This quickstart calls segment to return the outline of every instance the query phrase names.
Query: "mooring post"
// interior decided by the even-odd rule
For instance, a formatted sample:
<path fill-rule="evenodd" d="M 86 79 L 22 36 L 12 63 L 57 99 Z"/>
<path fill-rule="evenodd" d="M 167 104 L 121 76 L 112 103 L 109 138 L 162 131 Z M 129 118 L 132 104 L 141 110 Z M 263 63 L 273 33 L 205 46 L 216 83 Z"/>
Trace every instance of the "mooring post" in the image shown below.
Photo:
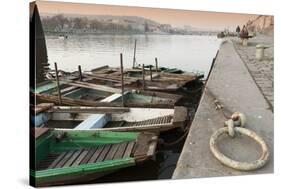
<path fill-rule="evenodd" d="M 152 67 L 150 65 L 150 81 L 152 81 Z"/>
<path fill-rule="evenodd" d="M 155 58 L 155 62 L 156 72 L 158 72 L 158 61 L 156 56 Z"/>
<path fill-rule="evenodd" d="M 123 108 L 125 106 L 124 99 L 124 82 L 123 67 L 123 56 L 121 52 L 120 54 L 120 62 L 121 76 L 121 88 L 122 102 Z"/>
<path fill-rule="evenodd" d="M 79 75 L 79 80 L 82 81 L 83 79 L 81 68 L 80 64 L 78 67 Z"/>
<path fill-rule="evenodd" d="M 134 51 L 133 62 L 133 68 L 135 68 L 136 56 L 135 58 L 136 54 L 136 48 L 137 40 L 135 39 L 134 47 Z"/>
<path fill-rule="evenodd" d="M 59 83 L 58 71 L 57 67 L 57 63 L 55 61 L 54 65 L 55 67 L 56 80 L 57 86 L 57 90 L 59 103 L 61 106 L 62 103 L 60 90 Z"/>
<path fill-rule="evenodd" d="M 143 90 L 145 90 L 145 73 L 144 64 L 142 64 L 142 72 L 143 86 Z"/>

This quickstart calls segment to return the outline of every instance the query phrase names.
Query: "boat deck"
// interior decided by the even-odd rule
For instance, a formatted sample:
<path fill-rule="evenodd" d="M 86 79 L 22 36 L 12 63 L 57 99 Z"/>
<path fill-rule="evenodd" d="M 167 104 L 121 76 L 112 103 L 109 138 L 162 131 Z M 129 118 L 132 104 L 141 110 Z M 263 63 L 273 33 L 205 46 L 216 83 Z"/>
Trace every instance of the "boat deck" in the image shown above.
<path fill-rule="evenodd" d="M 167 124 L 172 123 L 173 116 L 171 115 L 167 115 L 169 116 L 156 117 L 158 118 L 144 120 L 142 121 L 131 122 L 123 121 L 112 121 L 108 122 L 105 126 L 105 128 L 123 127 L 128 127 L 143 126 L 150 125 Z"/>
<path fill-rule="evenodd" d="M 44 160 L 38 162 L 36 166 L 36 170 L 42 170 L 59 168 L 68 167 L 72 167 L 80 165 L 101 162 L 111 160 L 128 158 L 129 157 L 135 158 L 136 163 L 140 162 L 145 160 L 154 154 L 155 147 L 156 146 L 152 145 L 153 140 L 157 141 L 157 137 L 155 137 L 155 134 L 149 133 L 140 133 L 136 141 L 130 141 L 113 144 L 108 144 L 94 147 L 90 148 L 83 148 L 76 150 L 67 151 L 59 153 L 49 153 Z"/>
<path fill-rule="evenodd" d="M 182 74 L 174 74 L 177 72 L 171 71 L 170 73 L 156 72 L 156 70 L 152 70 L 152 72 L 148 71 L 146 67 L 145 76 L 144 75 L 145 80 L 145 89 L 147 90 L 156 91 L 177 92 L 175 91 L 182 87 L 187 83 L 195 80 L 199 77 L 194 73 Z M 119 68 L 115 68 L 106 66 L 92 70 L 90 73 L 85 74 L 85 76 L 88 80 L 88 82 L 93 83 L 97 83 L 103 85 L 107 85 L 116 88 L 121 88 L 121 72 Z M 143 89 L 143 76 L 142 69 L 137 68 L 133 69 L 124 69 L 124 84 L 125 88 L 132 89 Z"/>
<path fill-rule="evenodd" d="M 50 153 L 43 161 L 39 162 L 36 168 L 37 170 L 41 170 L 59 168 L 77 166 L 79 165 L 100 162 L 109 160 L 120 159 L 130 157 L 132 156 L 132 152 L 135 145 L 135 141 L 129 141 L 131 142 L 126 142 L 115 144 L 104 145 L 96 147 L 76 150 L 72 150 L 67 152 L 57 153 Z"/>

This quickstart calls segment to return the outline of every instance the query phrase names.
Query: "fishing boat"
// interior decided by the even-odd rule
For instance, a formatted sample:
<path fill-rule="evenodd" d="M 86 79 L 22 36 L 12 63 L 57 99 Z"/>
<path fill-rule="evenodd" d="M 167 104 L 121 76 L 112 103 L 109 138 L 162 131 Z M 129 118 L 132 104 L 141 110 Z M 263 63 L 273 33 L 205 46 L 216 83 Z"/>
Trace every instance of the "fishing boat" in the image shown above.
<path fill-rule="evenodd" d="M 58 39 L 68 39 L 68 36 L 66 35 L 62 35 L 62 34 L 58 36 Z"/>
<path fill-rule="evenodd" d="M 46 128 L 53 128 L 81 130 L 110 131 L 131 131 L 138 132 L 142 131 L 157 132 L 157 133 L 177 128 L 181 128 L 184 129 L 188 121 L 188 112 L 186 108 L 178 106 L 173 109 L 128 108 L 124 107 L 97 107 L 63 106 L 55 106 L 51 104 L 39 104 L 37 110 L 36 115 L 32 117 L 32 122 L 35 127 Z"/>
<path fill-rule="evenodd" d="M 121 89 L 115 88 L 109 86 L 97 84 L 90 83 L 86 81 L 68 80 L 69 81 L 62 80 L 60 83 L 60 90 L 59 94 L 56 82 L 52 81 L 46 81 L 36 86 L 36 88 L 33 92 L 37 99 L 43 102 L 51 102 L 60 105 L 70 105 L 91 106 L 100 107 L 98 106 L 117 107 L 123 106 L 130 107 L 136 107 L 159 108 L 173 108 L 174 104 L 183 96 L 180 95 L 163 93 L 159 92 L 145 91 L 135 90 L 125 91 L 122 96 L 122 92 Z"/>
<path fill-rule="evenodd" d="M 32 133 L 33 137 L 35 140 L 35 164 L 31 166 L 30 176 L 35 182 L 35 187 L 42 186 L 61 185 L 88 182 L 92 181 L 105 175 L 119 170 L 126 167 L 134 166 L 151 158 L 154 154 L 156 149 L 158 138 L 157 134 L 148 133 L 126 132 L 92 131 L 76 131 L 78 130 L 66 131 L 56 130 L 44 128 L 35 128 Z"/>
<path fill-rule="evenodd" d="M 162 67 L 162 66 L 158 68 L 154 67 L 156 66 L 150 65 L 146 65 L 144 66 L 146 69 L 150 69 L 150 68 L 154 71 L 156 71 L 157 68 L 157 71 L 162 72 L 172 73 L 177 74 L 183 74 L 184 72 L 185 71 L 175 68 Z M 139 69 L 142 67 L 138 67 Z"/>
<path fill-rule="evenodd" d="M 152 74 L 158 74 L 157 77 L 162 77 L 169 80 L 175 80 L 181 78 L 181 80 L 185 80 L 187 82 L 198 79 L 197 78 L 197 74 L 195 73 L 189 72 L 185 72 L 176 68 L 168 68 L 164 67 L 156 68 L 151 65 L 146 65 L 145 67 L 144 65 L 145 76 L 149 76 L 150 75 L 150 71 L 152 71 Z M 90 71 L 84 72 L 90 74 L 94 76 L 96 75 L 100 77 L 105 76 L 112 76 L 112 78 L 116 78 L 121 76 L 120 68 L 116 67 L 110 67 L 108 65 L 95 68 Z M 141 67 L 136 67 L 134 68 L 127 68 L 123 70 L 124 78 L 141 78 L 143 74 L 142 71 L 143 71 Z M 166 70 L 167 74 L 163 71 Z M 181 74 L 177 74 L 175 73 L 180 73 Z"/>
<path fill-rule="evenodd" d="M 139 90 L 152 91 L 167 92 L 177 94 L 177 91 L 184 86 L 189 83 L 203 78 L 205 74 L 199 73 L 201 74 L 195 73 L 176 74 L 171 71 L 170 73 L 166 72 L 161 72 L 160 68 L 156 71 L 157 70 L 147 70 L 147 67 L 143 70 L 138 68 L 128 68 L 123 70 L 123 74 L 124 86 L 127 89 L 134 89 Z M 107 66 L 102 66 L 94 69 L 89 72 L 84 72 L 83 75 L 85 78 L 89 79 L 88 82 L 98 84 L 109 86 L 116 88 L 121 88 L 121 78 L 122 74 L 119 68 L 115 68 Z"/>

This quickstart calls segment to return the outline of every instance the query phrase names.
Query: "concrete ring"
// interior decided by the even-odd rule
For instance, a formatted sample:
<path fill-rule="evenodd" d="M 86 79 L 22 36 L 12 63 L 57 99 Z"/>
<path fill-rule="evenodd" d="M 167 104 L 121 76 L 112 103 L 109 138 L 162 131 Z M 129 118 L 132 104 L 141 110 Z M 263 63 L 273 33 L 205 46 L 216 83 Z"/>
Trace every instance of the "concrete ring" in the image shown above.
<path fill-rule="evenodd" d="M 211 136 L 210 141 L 210 149 L 212 153 L 215 157 L 218 160 L 223 164 L 234 169 L 245 171 L 255 170 L 260 168 L 262 167 L 268 162 L 269 158 L 269 153 L 268 148 L 264 140 L 254 132 L 248 129 L 240 127 L 236 127 L 234 128 L 235 132 L 237 132 L 245 135 L 251 138 L 257 142 L 261 147 L 262 151 L 262 154 L 259 159 L 252 162 L 241 162 L 233 160 L 226 156 L 222 153 L 219 150 L 217 146 L 217 141 L 219 137 L 225 133 L 228 134 L 228 128 L 226 127 L 222 127 L 224 128 L 219 129 Z"/>

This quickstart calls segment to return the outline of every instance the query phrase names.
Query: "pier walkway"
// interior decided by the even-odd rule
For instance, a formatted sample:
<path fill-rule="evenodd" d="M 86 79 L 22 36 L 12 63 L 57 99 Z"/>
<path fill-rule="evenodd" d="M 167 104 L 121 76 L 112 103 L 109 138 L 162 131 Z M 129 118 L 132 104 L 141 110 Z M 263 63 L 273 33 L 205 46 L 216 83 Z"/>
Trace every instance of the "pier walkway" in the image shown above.
<path fill-rule="evenodd" d="M 174 179 L 193 178 L 239 175 L 269 173 L 273 173 L 273 113 L 269 104 L 250 73 L 248 68 L 235 49 L 233 41 L 229 40 L 222 44 L 212 70 L 208 81 L 206 85 L 207 90 L 203 94 L 198 108 L 182 151 L 172 178 Z M 218 129 L 224 126 L 226 120 L 221 111 L 217 111 L 215 108 L 214 100 L 210 92 L 223 104 L 225 108 L 232 112 L 238 111 L 244 113 L 247 118 L 246 127 L 255 132 L 265 140 L 269 148 L 270 154 L 269 162 L 265 166 L 258 170 L 252 171 L 238 171 L 223 165 L 212 155 L 209 146 L 209 141 L 212 134 Z M 236 136 L 235 138 L 225 137 L 220 140 L 219 145 L 219 149 L 226 155 L 237 161 L 252 161 L 259 158 L 261 151 L 260 147 L 250 138 L 243 136 Z M 243 50 L 239 49 L 238 44 L 235 44 L 237 49 L 243 54 Z"/>
<path fill-rule="evenodd" d="M 240 40 L 237 38 L 232 39 L 235 48 L 240 57 L 246 65 L 250 73 L 254 80 L 273 110 L 274 106 L 274 90 L 273 84 L 274 76 L 273 72 L 274 50 L 274 45 L 273 36 L 259 35 L 249 40 L 248 46 L 244 46 L 240 45 Z M 265 51 L 265 58 L 260 61 L 257 60 L 255 56 L 256 54 L 256 46 L 257 44 L 261 44 L 267 47 L 268 47 Z"/>

